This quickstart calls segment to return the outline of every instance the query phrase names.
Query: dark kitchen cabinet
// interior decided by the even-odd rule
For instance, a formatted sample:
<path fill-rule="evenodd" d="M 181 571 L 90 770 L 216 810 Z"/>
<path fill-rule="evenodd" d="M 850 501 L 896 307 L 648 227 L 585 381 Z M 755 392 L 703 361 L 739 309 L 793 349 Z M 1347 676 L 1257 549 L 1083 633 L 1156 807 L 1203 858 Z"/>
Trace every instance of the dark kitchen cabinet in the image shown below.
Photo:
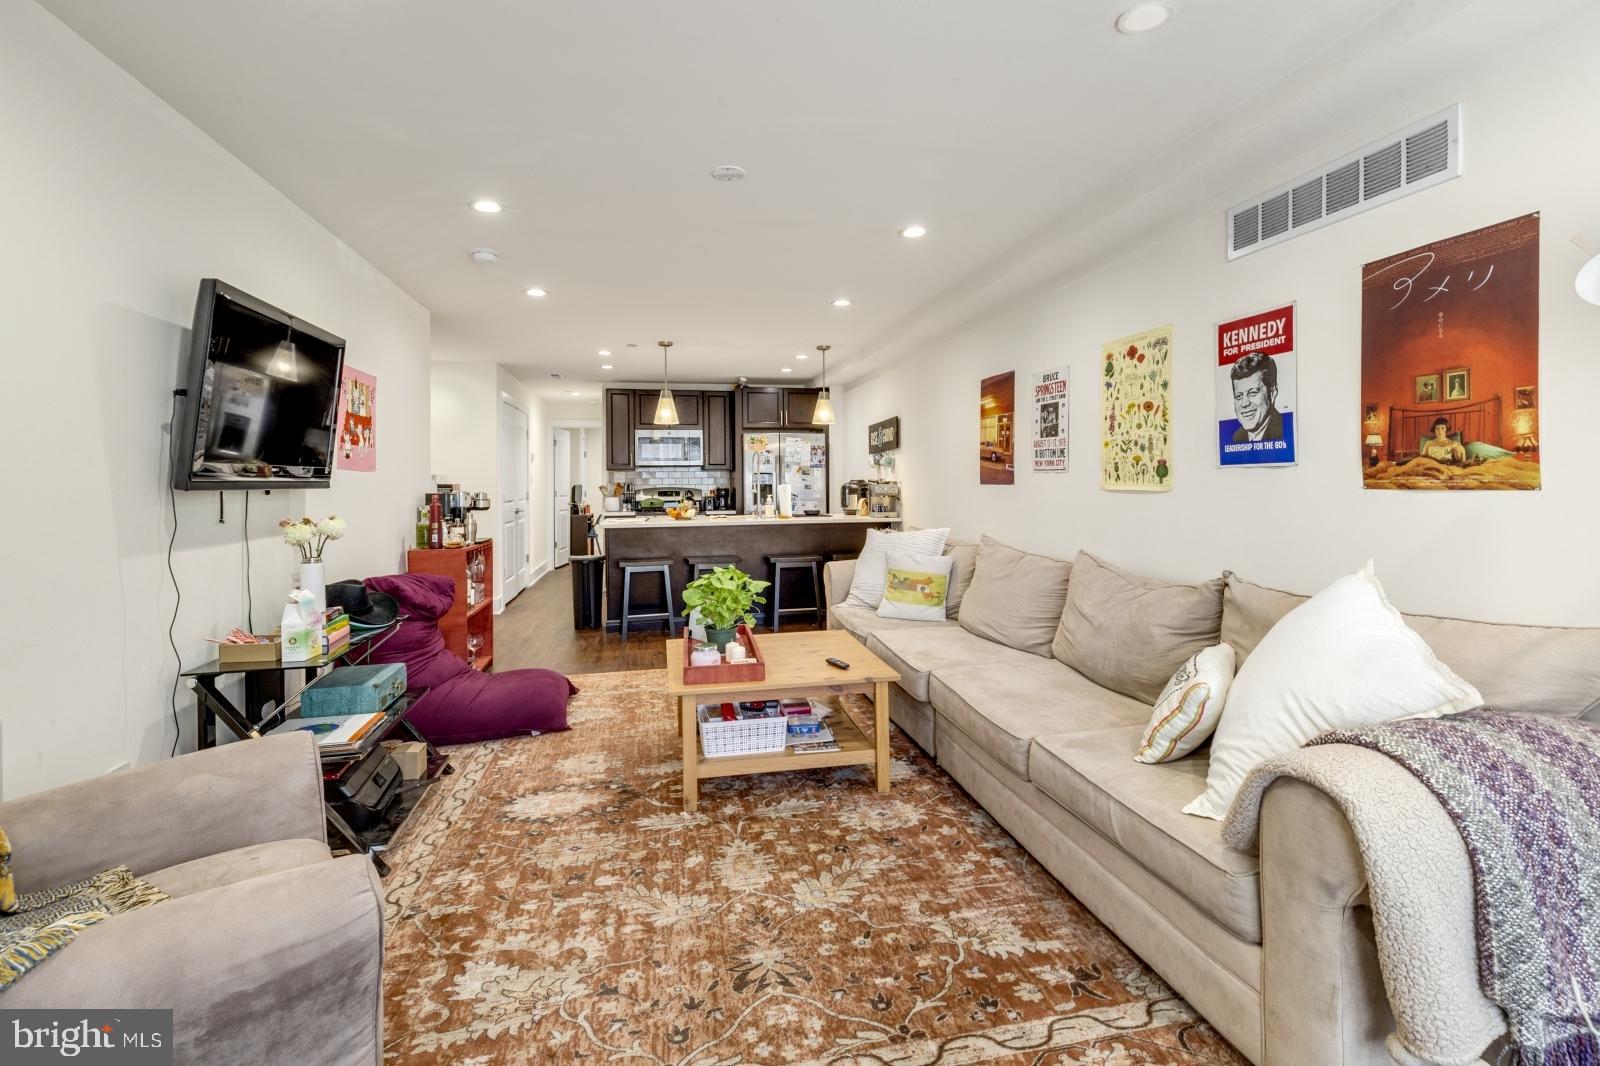
<path fill-rule="evenodd" d="M 784 424 L 784 413 L 783 390 L 775 387 L 745 387 L 740 394 L 740 428 L 782 428 Z"/>
<path fill-rule="evenodd" d="M 814 415 L 820 390 L 792 388 L 785 390 L 785 425 L 790 428 L 809 428 L 814 425 Z"/>
<path fill-rule="evenodd" d="M 704 470 L 733 470 L 732 393 L 723 391 L 707 391 L 702 396 L 702 415 L 704 442 Z"/>
<path fill-rule="evenodd" d="M 634 442 L 636 395 L 633 390 L 613 389 L 605 392 L 605 452 L 606 468 L 613 471 L 635 469 Z"/>
<path fill-rule="evenodd" d="M 697 428 L 701 426 L 701 394 L 697 392 L 673 389 L 673 397 L 679 420 L 676 427 L 656 427 L 654 418 L 659 399 L 659 390 L 639 390 L 635 392 L 635 428 L 645 430 L 660 428 Z"/>

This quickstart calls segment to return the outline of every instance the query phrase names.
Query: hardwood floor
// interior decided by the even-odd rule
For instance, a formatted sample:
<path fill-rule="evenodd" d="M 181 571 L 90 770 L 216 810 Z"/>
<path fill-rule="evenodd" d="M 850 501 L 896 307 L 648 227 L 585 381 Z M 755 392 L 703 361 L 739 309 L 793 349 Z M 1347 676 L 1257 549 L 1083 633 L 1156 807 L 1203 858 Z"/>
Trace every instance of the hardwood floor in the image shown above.
<path fill-rule="evenodd" d="M 553 571 L 515 598 L 495 621 L 495 644 L 494 667 L 496 671 L 536 667 L 572 674 L 662 668 L 666 629 L 658 624 L 648 629 L 630 631 L 630 639 L 625 643 L 614 631 L 574 630 L 570 568 L 564 567 Z M 811 630 L 817 626 L 794 621 L 784 621 L 784 631 Z"/>

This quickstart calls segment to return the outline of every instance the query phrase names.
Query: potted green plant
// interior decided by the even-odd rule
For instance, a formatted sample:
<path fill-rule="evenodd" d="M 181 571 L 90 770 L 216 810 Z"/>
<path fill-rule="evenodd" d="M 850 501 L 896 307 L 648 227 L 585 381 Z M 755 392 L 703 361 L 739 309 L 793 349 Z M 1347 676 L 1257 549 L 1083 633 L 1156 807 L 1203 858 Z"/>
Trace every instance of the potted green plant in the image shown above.
<path fill-rule="evenodd" d="M 735 628 L 742 622 L 748 625 L 756 623 L 752 607 L 767 602 L 760 594 L 771 583 L 754 579 L 734 566 L 719 567 L 687 585 L 683 594 L 686 616 L 692 616 L 698 611 L 699 619 L 706 627 L 707 640 L 722 650 L 735 639 Z"/>

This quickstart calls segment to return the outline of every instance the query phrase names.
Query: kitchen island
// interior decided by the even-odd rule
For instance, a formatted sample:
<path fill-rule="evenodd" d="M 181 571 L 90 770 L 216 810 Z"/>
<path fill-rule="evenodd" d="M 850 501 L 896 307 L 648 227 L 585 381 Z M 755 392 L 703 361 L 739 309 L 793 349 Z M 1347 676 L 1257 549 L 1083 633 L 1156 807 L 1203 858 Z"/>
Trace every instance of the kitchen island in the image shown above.
<path fill-rule="evenodd" d="M 900 519 L 887 516 L 825 515 L 786 519 L 741 515 L 701 515 L 688 519 L 674 519 L 666 516 L 602 515 L 598 527 L 606 560 L 605 627 L 617 629 L 622 605 L 622 563 L 629 560 L 670 559 L 675 611 L 682 612 L 682 590 L 692 577 L 691 557 L 726 557 L 756 579 L 772 580 L 768 556 L 820 554 L 825 562 L 834 557 L 851 557 L 862 548 L 868 528 L 898 528 Z M 635 612 L 653 596 L 659 603 L 658 582 L 649 575 L 634 578 Z M 785 586 L 787 607 L 809 602 L 810 589 L 803 590 L 792 574 Z"/>

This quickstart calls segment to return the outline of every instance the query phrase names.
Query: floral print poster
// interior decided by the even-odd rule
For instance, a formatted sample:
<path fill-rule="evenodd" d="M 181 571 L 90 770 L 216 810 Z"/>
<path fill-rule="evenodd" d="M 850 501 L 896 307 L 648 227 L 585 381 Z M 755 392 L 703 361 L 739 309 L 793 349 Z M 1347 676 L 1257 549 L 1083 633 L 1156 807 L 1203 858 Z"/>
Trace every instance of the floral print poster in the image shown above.
<path fill-rule="evenodd" d="M 1172 482 L 1170 436 L 1172 326 L 1164 326 L 1111 342 L 1103 347 L 1101 420 L 1102 424 L 1101 487 L 1113 491 L 1169 491 Z"/>

